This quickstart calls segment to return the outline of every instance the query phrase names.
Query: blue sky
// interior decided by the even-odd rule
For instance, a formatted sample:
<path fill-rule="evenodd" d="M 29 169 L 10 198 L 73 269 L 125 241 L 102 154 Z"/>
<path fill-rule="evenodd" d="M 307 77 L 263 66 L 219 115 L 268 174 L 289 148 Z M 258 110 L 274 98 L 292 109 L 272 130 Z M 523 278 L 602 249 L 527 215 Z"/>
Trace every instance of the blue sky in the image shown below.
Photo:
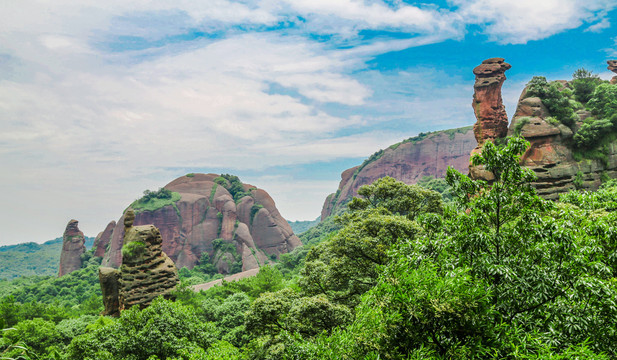
<path fill-rule="evenodd" d="M 292 221 L 317 218 L 326 195 L 336 190 L 341 172 L 378 150 L 420 132 L 472 125 L 475 121 L 471 107 L 473 68 L 488 57 L 504 57 L 512 66 L 502 92 L 510 116 L 524 84 L 534 75 L 566 80 L 577 68 L 584 67 L 607 79 L 606 59 L 617 58 L 617 0 L 454 0 L 429 2 L 390 0 L 237 0 L 180 1 L 4 0 L 0 5 L 0 184 L 4 189 L 0 244 L 47 240 L 61 235 L 67 222 L 75 217 L 86 234 L 93 237 L 146 189 L 155 189 L 188 172 L 231 173 L 270 192 L 283 216 Z"/>

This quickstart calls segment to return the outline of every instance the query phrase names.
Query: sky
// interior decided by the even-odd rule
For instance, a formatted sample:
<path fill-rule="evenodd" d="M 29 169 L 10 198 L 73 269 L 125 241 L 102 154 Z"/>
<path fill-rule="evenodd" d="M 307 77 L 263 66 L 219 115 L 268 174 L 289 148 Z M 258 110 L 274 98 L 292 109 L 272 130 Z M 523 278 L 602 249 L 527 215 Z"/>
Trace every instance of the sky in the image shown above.
<path fill-rule="evenodd" d="M 581 66 L 609 80 L 613 74 L 606 70 L 606 60 L 617 58 L 617 0 L 444 0 L 436 1 L 370 0 L 185 0 L 163 1 L 141 0 L 1 0 L 0 7 L 0 183 L 1 188 L 0 245 L 32 241 L 40 242 L 59 237 L 70 219 L 78 219 L 85 236 L 95 236 L 146 189 L 155 190 L 178 177 L 191 172 L 228 173 L 269 192 L 287 220 L 315 220 L 327 195 L 336 191 L 342 170 L 360 164 L 371 153 L 419 133 L 471 125 L 476 121 L 471 107 L 474 77 L 471 70 L 488 57 L 502 57 L 512 65 L 503 88 L 503 98 L 510 117 L 524 84 L 535 74 L 552 79 L 568 79 Z"/>

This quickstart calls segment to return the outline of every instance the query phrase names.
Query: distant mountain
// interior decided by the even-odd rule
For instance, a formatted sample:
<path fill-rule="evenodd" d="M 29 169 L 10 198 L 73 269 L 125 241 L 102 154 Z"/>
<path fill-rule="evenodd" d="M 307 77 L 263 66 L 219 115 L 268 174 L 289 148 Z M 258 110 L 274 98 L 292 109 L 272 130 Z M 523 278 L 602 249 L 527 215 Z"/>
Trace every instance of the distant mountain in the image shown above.
<path fill-rule="evenodd" d="M 319 217 L 314 220 L 296 221 L 292 221 L 294 222 L 288 221 L 288 222 L 292 229 L 295 234 L 299 235 L 320 223 L 320 217 Z"/>
<path fill-rule="evenodd" d="M 58 270 L 62 245 L 62 237 L 40 244 L 32 242 L 18 244 L 14 245 L 0 246 L 0 279 L 5 279 L 9 280 L 23 276 L 31 276 L 35 275 L 42 276 L 54 276 L 58 274 Z M 95 239 L 91 237 L 86 237 L 86 246 L 89 250 L 92 246 Z"/>

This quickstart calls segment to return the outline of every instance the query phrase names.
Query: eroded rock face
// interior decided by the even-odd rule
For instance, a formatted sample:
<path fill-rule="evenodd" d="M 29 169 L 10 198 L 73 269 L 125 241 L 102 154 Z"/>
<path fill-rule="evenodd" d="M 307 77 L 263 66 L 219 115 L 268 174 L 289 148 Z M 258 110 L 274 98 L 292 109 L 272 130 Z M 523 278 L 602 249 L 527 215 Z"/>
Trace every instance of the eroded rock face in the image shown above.
<path fill-rule="evenodd" d="M 617 177 L 617 144 L 613 143 L 609 146 L 608 164 L 605 164 L 598 160 L 588 160 L 576 161 L 573 156 L 571 140 L 574 134 L 573 130 L 562 124 L 555 121 L 547 121 L 550 114 L 539 98 L 533 97 L 526 97 L 526 90 L 523 90 L 507 134 L 514 135 L 519 134 L 530 142 L 530 147 L 521 158 L 521 164 L 533 170 L 537 176 L 537 180 L 534 184 L 539 195 L 547 199 L 557 200 L 560 194 L 575 189 L 574 182 L 576 174 L 580 172 L 583 181 L 582 188 L 595 191 L 601 183 L 600 179 L 603 173 L 612 178 Z M 580 110 L 577 114 L 581 122 L 590 115 L 586 110 Z M 567 81 L 562 81 L 565 87 L 569 86 Z"/>
<path fill-rule="evenodd" d="M 103 257 L 105 253 L 107 247 L 111 241 L 113 233 L 113 231 L 116 226 L 116 221 L 111 221 L 106 227 L 104 231 L 100 232 L 95 239 L 93 246 L 94 251 L 93 256 L 99 257 Z"/>
<path fill-rule="evenodd" d="M 472 105 L 477 120 L 474 126 L 474 134 L 477 141 L 477 146 L 472 150 L 471 155 L 473 155 L 481 152 L 482 147 L 486 141 L 490 141 L 494 142 L 495 139 L 505 137 L 508 130 L 508 119 L 505 108 L 502 101 L 501 90 L 503 83 L 506 79 L 505 72 L 512 66 L 505 62 L 503 58 L 492 58 L 483 61 L 482 64 L 474 68 L 473 72 L 476 77 L 474 87 L 474 93 Z M 484 179 L 489 181 L 494 179 L 493 174 L 485 170 L 483 166 L 477 166 L 469 165 L 469 173 L 472 178 Z"/>
<path fill-rule="evenodd" d="M 389 176 L 409 184 L 414 184 L 425 176 L 432 176 L 438 178 L 444 178 L 448 165 L 464 173 L 468 171 L 470 151 L 477 145 L 471 127 L 470 127 L 431 133 L 423 137 L 419 137 L 384 150 L 381 157 L 369 163 L 346 170 L 341 175 L 341 180 L 337 193 L 329 195 L 324 202 L 321 215 L 322 220 L 334 213 L 355 196 L 360 186 L 369 184 L 382 177 Z"/>
<path fill-rule="evenodd" d="M 228 273 L 234 263 L 241 261 L 242 271 L 259 267 L 267 263 L 270 257 L 277 257 L 281 254 L 289 252 L 302 244 L 277 209 L 274 202 L 267 192 L 245 183 L 243 189 L 251 194 L 235 201 L 227 189 L 213 181 L 220 175 L 214 174 L 193 174 L 176 179 L 164 187 L 181 195 L 181 199 L 172 205 L 165 206 L 154 211 L 135 211 L 135 225 L 152 224 L 159 229 L 163 240 L 162 249 L 174 262 L 178 268 L 186 267 L 191 270 L 200 260 L 202 253 L 207 252 L 221 273 Z M 103 266 L 118 267 L 122 262 L 121 248 L 123 244 L 124 230 L 123 225 L 116 225 L 103 260 Z M 220 249 L 215 249 L 213 243 L 218 238 L 223 245 Z M 124 220 L 124 214 L 117 223 L 122 224 Z"/>
<path fill-rule="evenodd" d="M 607 62 L 608 66 L 607 69 L 615 73 L 617 73 L 617 60 L 608 60 Z M 610 83 L 613 84 L 617 84 L 617 76 L 615 76 L 611 79 Z"/>
<path fill-rule="evenodd" d="M 149 305 L 159 295 L 169 299 L 179 280 L 177 269 L 173 262 L 162 250 L 162 239 L 159 230 L 153 225 L 132 226 L 135 216 L 132 210 L 127 210 L 124 221 L 125 229 L 123 251 L 123 263 L 120 269 L 118 299 L 120 311 L 137 305 L 143 308 Z"/>
<path fill-rule="evenodd" d="M 107 267 L 99 267 L 99 280 L 102 292 L 104 306 L 104 310 L 100 315 L 118 317 L 120 314 L 119 294 L 120 278 L 120 271 L 116 269 Z"/>
<path fill-rule="evenodd" d="M 81 255 L 86 251 L 84 234 L 78 229 L 78 221 L 73 219 L 67 225 L 63 237 L 63 243 L 59 268 L 59 276 L 62 276 L 76 270 L 80 269 L 82 264 Z"/>
<path fill-rule="evenodd" d="M 508 125 L 508 119 L 502 99 L 501 90 L 504 81 L 506 80 L 505 71 L 511 68 L 511 65 L 505 62 L 503 58 L 492 58 L 483 61 L 481 65 L 477 66 L 473 71 L 476 77 L 474 88 L 474 95 L 472 104 L 477 121 L 474 127 L 474 134 L 478 143 L 477 150 L 481 149 L 482 145 L 488 140 L 492 140 L 506 136 Z"/>

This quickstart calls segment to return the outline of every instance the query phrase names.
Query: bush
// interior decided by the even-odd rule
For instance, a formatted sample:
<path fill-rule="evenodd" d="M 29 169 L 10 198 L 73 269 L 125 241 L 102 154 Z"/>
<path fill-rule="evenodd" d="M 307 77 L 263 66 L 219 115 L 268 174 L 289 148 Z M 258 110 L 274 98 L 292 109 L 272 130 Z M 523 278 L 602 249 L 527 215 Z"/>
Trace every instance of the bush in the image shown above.
<path fill-rule="evenodd" d="M 531 81 L 527 84 L 527 97 L 535 96 L 540 98 L 549 111 L 551 115 L 558 119 L 562 123 L 567 126 L 572 127 L 576 121 L 577 117 L 574 112 L 574 108 L 570 101 L 573 94 L 571 90 L 562 86 L 561 84 L 553 82 L 549 84 L 544 76 L 534 76 Z"/>
<path fill-rule="evenodd" d="M 587 103 L 591 98 L 593 93 L 596 88 L 601 82 L 600 78 L 596 75 L 591 72 L 581 67 L 572 74 L 573 79 L 571 83 L 573 87 L 576 100 L 582 103 Z"/>
<path fill-rule="evenodd" d="M 605 83 L 597 86 L 597 87 L 593 93 L 592 97 L 587 104 L 593 114 L 600 118 L 610 118 L 617 113 L 617 85 L 613 85 Z"/>

